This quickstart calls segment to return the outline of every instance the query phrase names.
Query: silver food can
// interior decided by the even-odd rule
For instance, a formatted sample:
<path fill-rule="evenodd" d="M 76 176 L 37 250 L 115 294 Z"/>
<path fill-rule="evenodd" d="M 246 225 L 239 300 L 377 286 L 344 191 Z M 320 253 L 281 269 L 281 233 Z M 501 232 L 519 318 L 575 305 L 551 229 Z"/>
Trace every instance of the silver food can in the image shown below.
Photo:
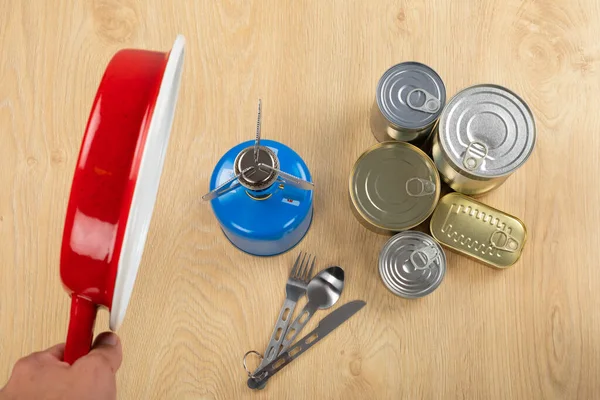
<path fill-rule="evenodd" d="M 432 293 L 441 283 L 446 273 L 446 257 L 442 248 L 430 235 L 417 231 L 406 231 L 393 236 L 384 246 L 379 257 L 379 273 L 385 285 L 390 291 L 399 296 L 410 299 L 420 298 Z"/>
<path fill-rule="evenodd" d="M 372 107 L 370 121 L 371 129 L 376 139 L 380 142 L 394 140 L 408 142 L 420 146 L 425 143 L 443 109 L 446 99 L 446 88 L 441 78 L 432 68 L 417 62 L 404 62 L 389 68 L 380 79 L 377 87 L 376 98 Z"/>
<path fill-rule="evenodd" d="M 520 97 L 508 89 L 500 86 L 487 84 L 470 87 L 461 91 L 450 100 L 441 115 L 434 138 L 432 152 L 435 163 L 443 179 L 455 191 L 470 195 L 483 194 L 499 186 L 528 159 L 534 147 L 536 139 L 536 131 L 534 117 L 529 107 Z"/>

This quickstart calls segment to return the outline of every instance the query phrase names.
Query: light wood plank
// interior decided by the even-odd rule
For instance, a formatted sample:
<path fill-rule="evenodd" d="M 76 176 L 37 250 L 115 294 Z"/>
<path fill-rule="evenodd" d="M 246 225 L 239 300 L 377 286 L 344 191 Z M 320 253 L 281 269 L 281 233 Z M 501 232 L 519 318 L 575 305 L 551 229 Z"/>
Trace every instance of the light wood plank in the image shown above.
<path fill-rule="evenodd" d="M 0 379 L 3 383 L 17 358 L 65 339 L 69 303 L 58 276 L 62 225 L 74 167 L 91 102 L 107 61 L 121 47 L 167 50 L 178 32 L 187 36 L 186 63 L 173 133 L 147 248 L 121 335 L 126 356 L 118 375 L 120 399 L 239 399 L 243 398 L 446 399 L 592 399 L 600 390 L 600 268 L 599 208 L 600 108 L 600 6 L 594 0 L 386 1 L 173 1 L 159 0 L 29 1 L 5 0 L 0 3 L 0 317 Z M 355 159 L 375 141 L 369 130 L 368 115 L 379 76 L 392 64 L 415 59 L 434 67 L 445 80 L 449 96 L 472 84 L 491 82 L 504 85 L 520 93 L 535 113 L 538 132 L 537 148 L 527 164 L 498 189 L 481 200 L 522 218 L 531 234 L 522 261 L 507 271 L 492 270 L 455 254 L 448 254 L 449 271 L 441 288 L 420 301 L 405 301 L 390 294 L 379 280 L 376 264 L 378 252 L 387 238 L 367 231 L 352 217 L 347 200 L 347 177 Z M 263 350 L 283 298 L 283 286 L 295 253 L 264 259 L 241 254 L 222 235 L 208 205 L 201 202 L 214 164 L 230 147 L 253 136 L 256 100 L 263 97 L 263 136 L 286 143 L 302 155 L 312 171 L 317 186 L 315 223 L 298 249 L 317 253 L 321 267 L 334 263 L 345 267 L 348 281 L 341 301 L 365 299 L 367 308 L 279 374 L 262 393 L 247 390 L 240 357 L 249 349 Z M 97 322 L 97 332 L 108 328 L 107 312 Z"/>

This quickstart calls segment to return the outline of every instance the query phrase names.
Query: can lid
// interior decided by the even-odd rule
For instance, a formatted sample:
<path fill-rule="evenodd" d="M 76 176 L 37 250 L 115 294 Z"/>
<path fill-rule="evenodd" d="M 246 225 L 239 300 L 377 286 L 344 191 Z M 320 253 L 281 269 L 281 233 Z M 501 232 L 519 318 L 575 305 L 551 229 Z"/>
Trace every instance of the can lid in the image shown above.
<path fill-rule="evenodd" d="M 383 75 L 378 83 L 376 99 L 380 111 L 389 122 L 401 128 L 416 129 L 424 128 L 436 120 L 442 112 L 446 99 L 446 88 L 441 78 L 432 68 L 417 62 L 404 62 L 391 67 Z"/>
<path fill-rule="evenodd" d="M 434 291 L 441 283 L 444 277 L 446 269 L 446 256 L 440 245 L 431 237 L 424 233 L 416 231 L 405 231 L 394 236 L 384 245 L 379 258 L 379 272 L 384 283 L 390 291 L 399 296 L 412 299 L 422 297 Z"/>
<path fill-rule="evenodd" d="M 506 268 L 516 263 L 522 253 L 527 237 L 527 231 L 523 222 L 516 217 L 479 202 L 472 198 L 458 193 L 450 193 L 441 199 L 432 216 L 430 223 L 430 233 L 441 244 L 455 251 L 496 268 Z"/>
<path fill-rule="evenodd" d="M 439 135 L 441 147 L 458 169 L 479 177 L 495 177 L 509 174 L 522 165 L 529 157 L 535 144 L 536 132 L 533 114 L 525 102 L 517 95 L 508 89 L 495 85 L 479 85 L 462 90 L 451 99 L 441 115 L 439 125 Z"/>
<path fill-rule="evenodd" d="M 400 231 L 409 229 L 421 223 L 433 212 L 440 194 L 440 179 L 435 165 L 427 155 L 415 146 L 402 142 L 385 142 L 376 145 L 361 155 L 355 164 L 350 179 L 350 194 L 353 205 L 365 222 L 374 227 L 388 231 Z"/>

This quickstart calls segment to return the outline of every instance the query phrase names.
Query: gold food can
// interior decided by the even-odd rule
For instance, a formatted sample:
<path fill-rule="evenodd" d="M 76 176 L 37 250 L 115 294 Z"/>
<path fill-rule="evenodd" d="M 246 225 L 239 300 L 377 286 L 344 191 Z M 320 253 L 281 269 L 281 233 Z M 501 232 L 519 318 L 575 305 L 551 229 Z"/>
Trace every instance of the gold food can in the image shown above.
<path fill-rule="evenodd" d="M 440 178 L 434 163 L 425 153 L 413 145 L 403 142 L 384 142 L 374 146 L 361 155 L 355 163 L 349 178 L 349 191 L 353 211 L 358 220 L 368 228 L 378 233 L 387 234 L 411 229 L 426 220 L 434 210 L 440 195 Z"/>
<path fill-rule="evenodd" d="M 520 219 L 479 202 L 467 196 L 457 193 L 450 193 L 440 200 L 432 216 L 430 223 L 430 231 L 432 236 L 445 247 L 472 258 L 485 264 L 500 269 L 510 267 L 520 258 L 526 241 L 527 233 L 525 225 Z"/>

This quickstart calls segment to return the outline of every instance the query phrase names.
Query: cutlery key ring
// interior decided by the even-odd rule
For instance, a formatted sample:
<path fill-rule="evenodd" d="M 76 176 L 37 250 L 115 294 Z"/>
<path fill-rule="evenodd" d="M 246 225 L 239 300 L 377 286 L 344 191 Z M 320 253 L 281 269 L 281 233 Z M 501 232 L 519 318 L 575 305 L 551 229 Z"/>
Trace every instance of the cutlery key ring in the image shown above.
<path fill-rule="evenodd" d="M 246 352 L 243 357 L 243 366 L 247 373 L 250 378 L 255 379 L 260 379 L 264 376 L 265 372 L 263 372 L 258 375 L 253 374 L 249 369 L 248 369 L 246 360 L 247 358 L 250 354 L 254 354 L 258 356 L 262 362 L 264 356 L 259 353 L 260 352 L 253 350 L 249 350 L 251 351 Z"/>

